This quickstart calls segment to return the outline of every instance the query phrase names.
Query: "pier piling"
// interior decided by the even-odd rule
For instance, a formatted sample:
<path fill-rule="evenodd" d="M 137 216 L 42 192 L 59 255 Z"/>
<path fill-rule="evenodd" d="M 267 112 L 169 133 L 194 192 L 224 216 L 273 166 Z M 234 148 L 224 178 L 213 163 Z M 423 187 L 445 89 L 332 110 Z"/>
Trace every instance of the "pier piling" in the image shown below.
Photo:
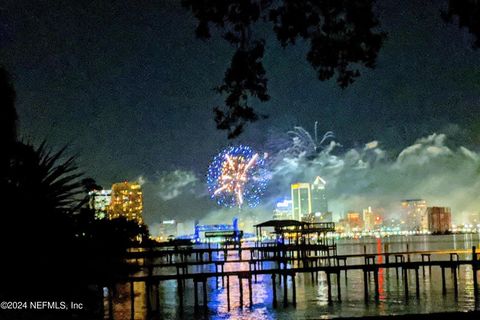
<path fill-rule="evenodd" d="M 442 294 L 445 295 L 446 295 L 446 286 L 445 271 L 445 267 L 443 266 L 441 266 L 442 280 Z"/>
<path fill-rule="evenodd" d="M 369 297 L 368 288 L 368 278 L 367 273 L 368 271 L 364 268 L 363 272 L 364 274 L 364 294 L 365 302 L 368 302 Z"/>
<path fill-rule="evenodd" d="M 276 277 L 275 273 L 272 273 L 271 277 L 272 279 L 272 304 L 273 308 L 275 308 L 277 307 L 277 303 L 276 286 L 276 281 L 275 279 Z"/>
<path fill-rule="evenodd" d="M 229 278 L 230 278 L 227 274 L 226 279 L 227 277 L 227 310 L 230 311 L 230 283 Z"/>
<path fill-rule="evenodd" d="M 474 245 L 472 248 L 472 269 L 473 277 L 474 291 L 474 295 L 477 300 L 478 298 L 478 280 L 477 276 L 478 264 L 476 249 L 476 248 Z"/>

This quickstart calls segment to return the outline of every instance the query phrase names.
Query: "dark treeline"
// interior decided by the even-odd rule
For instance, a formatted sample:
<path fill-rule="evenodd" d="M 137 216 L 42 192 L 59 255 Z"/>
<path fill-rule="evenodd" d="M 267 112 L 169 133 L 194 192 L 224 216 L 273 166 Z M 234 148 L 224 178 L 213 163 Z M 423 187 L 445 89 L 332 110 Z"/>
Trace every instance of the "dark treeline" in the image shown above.
<path fill-rule="evenodd" d="M 1 152 L 0 173 L 1 214 L 0 231 L 1 254 L 0 285 L 0 301 L 70 301 L 83 303 L 86 308 L 77 315 L 84 319 L 102 318 L 103 288 L 120 281 L 137 269 L 136 265 L 126 263 L 124 259 L 125 251 L 140 239 L 148 240 L 148 232 L 146 226 L 122 219 L 106 220 L 94 220 L 94 212 L 87 207 L 87 192 L 96 186 L 93 179 L 84 177 L 75 164 L 75 157 L 67 157 L 65 147 L 55 152 L 49 149 L 46 142 L 37 147 L 21 141 L 17 136 L 17 114 L 15 108 L 15 90 L 7 71 L 0 67 Z M 37 311 L 35 318 L 65 319 L 66 314 L 73 311 Z M 2 311 L 11 318 L 28 318 L 32 311 Z"/>

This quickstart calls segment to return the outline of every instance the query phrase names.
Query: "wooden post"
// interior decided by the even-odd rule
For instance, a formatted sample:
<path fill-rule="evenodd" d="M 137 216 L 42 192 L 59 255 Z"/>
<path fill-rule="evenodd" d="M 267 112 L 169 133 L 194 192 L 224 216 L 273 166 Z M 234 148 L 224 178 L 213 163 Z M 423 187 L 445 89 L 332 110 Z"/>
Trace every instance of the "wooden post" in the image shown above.
<path fill-rule="evenodd" d="M 374 270 L 374 274 L 375 292 L 375 301 L 378 302 L 379 300 L 379 285 L 378 272 L 378 268 L 375 268 Z"/>
<path fill-rule="evenodd" d="M 339 268 L 337 271 L 337 293 L 338 301 L 341 302 L 341 284 L 340 280 L 341 276 L 341 272 Z"/>
<path fill-rule="evenodd" d="M 421 254 L 422 265 L 422 269 L 423 277 L 425 277 L 425 272 L 424 257 L 425 257 L 424 254 Z"/>
<path fill-rule="evenodd" d="M 477 268 L 477 258 L 476 247 L 474 246 L 472 246 L 472 269 L 473 275 L 474 293 L 474 297 L 477 298 L 478 298 L 478 287 Z"/>
<path fill-rule="evenodd" d="M 224 264 L 222 261 L 221 265 L 222 279 L 222 286 L 224 289 Z"/>
<path fill-rule="evenodd" d="M 445 271 L 445 267 L 443 266 L 441 266 L 442 274 L 442 294 L 445 295 L 446 295 L 446 286 Z"/>
<path fill-rule="evenodd" d="M 134 282 L 132 281 L 130 281 L 130 290 L 131 308 L 131 320 L 134 320 L 135 316 L 135 310 L 134 305 L 135 301 L 134 288 Z"/>
<path fill-rule="evenodd" d="M 277 306 L 276 288 L 276 282 L 275 277 L 276 277 L 275 273 L 272 273 L 272 283 L 273 299 L 272 304 L 273 308 L 276 308 Z"/>
<path fill-rule="evenodd" d="M 204 278 L 202 282 L 203 286 L 203 307 L 206 309 L 208 307 L 207 290 L 207 278 Z"/>
<path fill-rule="evenodd" d="M 331 304 L 332 302 L 331 284 L 331 279 L 330 272 L 327 272 L 327 278 L 328 294 L 328 303 Z"/>
<path fill-rule="evenodd" d="M 198 303 L 198 284 L 197 279 L 194 278 L 194 303 L 195 309 L 198 309 L 199 304 Z"/>
<path fill-rule="evenodd" d="M 408 269 L 406 268 L 403 269 L 404 279 L 404 284 L 405 298 L 408 299 L 408 290 L 409 292 L 408 283 Z"/>
<path fill-rule="evenodd" d="M 238 279 L 239 281 L 239 285 L 240 301 L 240 308 L 243 309 L 243 286 L 242 279 L 239 275 Z"/>
<path fill-rule="evenodd" d="M 453 272 L 454 284 L 454 290 L 455 298 L 459 297 L 458 296 L 458 285 L 457 281 L 458 283 L 457 274 L 457 267 L 455 266 L 456 267 L 452 267 Z"/>
<path fill-rule="evenodd" d="M 419 271 L 417 266 L 415 269 L 416 285 L 416 296 L 418 299 L 420 295 L 419 284 Z"/>
<path fill-rule="evenodd" d="M 230 311 L 230 284 L 229 277 L 227 274 L 227 310 Z"/>
<path fill-rule="evenodd" d="M 369 296 L 368 289 L 368 281 L 367 272 L 369 272 L 365 269 L 363 270 L 364 274 L 364 294 L 365 302 L 368 302 L 368 294 Z"/>
<path fill-rule="evenodd" d="M 248 278 L 249 292 L 249 298 L 250 308 L 254 307 L 253 306 L 253 302 L 252 287 L 252 277 L 250 273 Z"/>
<path fill-rule="evenodd" d="M 296 307 L 296 275 L 294 272 L 291 276 L 292 280 L 292 302 L 294 307 Z"/>

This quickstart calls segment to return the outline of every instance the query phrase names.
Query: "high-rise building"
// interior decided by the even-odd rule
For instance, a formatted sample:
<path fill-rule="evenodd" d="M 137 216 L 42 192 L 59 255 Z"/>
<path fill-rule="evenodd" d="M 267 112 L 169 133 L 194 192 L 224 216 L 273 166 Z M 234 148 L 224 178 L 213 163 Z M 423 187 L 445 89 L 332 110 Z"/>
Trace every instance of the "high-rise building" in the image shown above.
<path fill-rule="evenodd" d="M 135 220 L 139 223 L 143 222 L 142 214 L 143 208 L 143 196 L 140 184 L 136 182 L 123 182 L 121 183 L 116 183 L 112 185 L 111 202 L 108 208 L 108 215 L 109 219 L 112 219 L 120 217 L 124 217 L 128 220 Z"/>
<path fill-rule="evenodd" d="M 301 221 L 303 217 L 310 215 L 316 217 L 320 217 L 320 220 L 325 220 L 329 217 L 327 196 L 326 191 L 326 181 L 319 176 L 317 176 L 312 184 L 308 183 L 296 183 L 291 185 L 291 193 L 293 205 L 292 208 L 292 213 L 293 219 Z"/>
<path fill-rule="evenodd" d="M 273 219 L 276 220 L 285 220 L 292 219 L 292 210 L 293 204 L 292 200 L 288 199 L 283 200 L 276 203 L 275 208 L 273 212 Z"/>
<path fill-rule="evenodd" d="M 89 208 L 95 210 L 95 219 L 102 219 L 107 217 L 107 213 L 109 206 L 111 202 L 111 190 L 93 190 L 88 193 L 89 197 Z"/>
<path fill-rule="evenodd" d="M 158 226 L 158 232 L 157 239 L 161 241 L 164 241 L 169 240 L 176 237 L 177 235 L 177 221 L 175 220 L 163 220 Z"/>
<path fill-rule="evenodd" d="M 312 213 L 312 202 L 310 188 L 310 183 L 296 183 L 291 185 L 292 207 L 292 211 L 293 219 L 300 221 L 302 220 L 302 217 L 311 213 Z"/>
<path fill-rule="evenodd" d="M 402 200 L 401 204 L 404 211 L 404 219 L 406 222 L 405 224 L 407 229 L 413 231 L 424 231 L 428 230 L 427 204 L 425 200 L 421 199 L 405 199 L 407 200 Z"/>
<path fill-rule="evenodd" d="M 326 214 L 328 211 L 328 203 L 326 189 L 326 181 L 319 176 L 317 176 L 311 186 L 311 192 L 312 212 L 316 214 L 318 213 L 322 214 Z"/>
<path fill-rule="evenodd" d="M 428 230 L 433 233 L 448 233 L 451 228 L 451 212 L 450 208 L 446 207 L 427 207 L 428 226 Z"/>
<path fill-rule="evenodd" d="M 371 231 L 375 229 L 375 215 L 370 206 L 368 208 L 363 210 L 363 214 L 364 230 L 369 231 Z"/>

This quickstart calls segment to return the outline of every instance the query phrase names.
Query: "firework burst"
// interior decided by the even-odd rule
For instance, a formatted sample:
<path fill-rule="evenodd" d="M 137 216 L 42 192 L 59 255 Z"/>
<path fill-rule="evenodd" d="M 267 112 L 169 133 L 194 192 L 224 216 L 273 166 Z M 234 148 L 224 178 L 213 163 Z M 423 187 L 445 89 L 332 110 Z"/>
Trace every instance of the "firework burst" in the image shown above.
<path fill-rule="evenodd" d="M 245 205 L 250 207 L 254 207 L 258 205 L 261 197 L 266 188 L 267 182 L 267 172 L 265 164 L 266 155 L 260 155 L 247 146 L 240 145 L 226 148 L 215 157 L 209 167 L 207 177 L 208 188 L 212 199 L 216 200 L 218 204 L 228 207 L 241 207 Z"/>

